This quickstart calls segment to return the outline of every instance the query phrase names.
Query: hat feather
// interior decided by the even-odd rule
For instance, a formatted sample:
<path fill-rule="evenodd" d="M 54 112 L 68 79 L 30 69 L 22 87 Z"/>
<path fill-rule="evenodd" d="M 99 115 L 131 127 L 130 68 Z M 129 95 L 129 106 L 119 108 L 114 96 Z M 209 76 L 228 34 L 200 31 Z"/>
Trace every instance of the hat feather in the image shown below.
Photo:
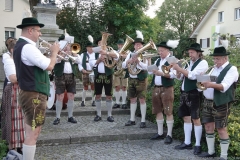
<path fill-rule="evenodd" d="M 138 30 L 136 30 L 137 38 L 142 38 L 140 39 L 144 40 L 142 32 Z"/>
<path fill-rule="evenodd" d="M 228 47 L 228 45 L 229 41 L 227 40 L 220 40 L 221 43 L 224 48 L 227 49 Z"/>
<path fill-rule="evenodd" d="M 174 49 L 175 48 L 178 46 L 179 42 L 179 40 L 168 40 L 167 45 L 168 46 Z"/>
<path fill-rule="evenodd" d="M 69 36 L 69 35 L 66 30 L 65 28 L 65 37 L 68 36 Z"/>
<path fill-rule="evenodd" d="M 90 35 L 89 34 L 88 39 L 92 44 L 93 42 L 94 41 L 92 36 Z"/>

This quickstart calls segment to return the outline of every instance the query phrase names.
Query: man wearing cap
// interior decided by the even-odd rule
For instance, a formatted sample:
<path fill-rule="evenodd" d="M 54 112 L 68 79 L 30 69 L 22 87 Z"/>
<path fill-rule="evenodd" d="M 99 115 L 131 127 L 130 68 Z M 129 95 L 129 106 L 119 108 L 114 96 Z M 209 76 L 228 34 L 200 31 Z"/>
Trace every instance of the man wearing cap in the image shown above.
<path fill-rule="evenodd" d="M 154 63 L 158 68 L 158 70 L 152 70 L 153 75 L 154 73 L 151 86 L 154 86 L 152 93 L 152 113 L 157 115 L 156 116 L 156 120 L 158 129 L 158 133 L 157 133 L 151 137 L 151 140 L 157 140 L 164 139 L 165 137 L 164 143 L 167 144 L 171 144 L 172 142 L 172 132 L 174 120 L 173 117 L 173 112 L 174 90 L 174 80 L 175 76 L 174 75 L 171 71 L 167 74 L 164 73 L 161 69 L 163 65 L 167 66 L 171 65 L 167 62 L 166 58 L 171 56 L 170 50 L 172 49 L 171 42 L 172 41 L 167 41 L 169 42 L 161 42 L 160 44 L 156 45 L 158 48 L 158 52 L 160 56 Z M 163 122 L 164 124 L 163 110 L 166 117 L 166 121 L 168 130 L 166 138 L 163 134 Z M 151 74 L 151 72 L 148 73 Z"/>
<path fill-rule="evenodd" d="M 22 19 L 22 24 L 16 27 L 22 29 L 21 35 L 15 46 L 13 56 L 16 67 L 16 73 L 19 86 L 21 90 L 20 91 L 18 96 L 19 104 L 22 108 L 24 113 L 24 119 L 26 136 L 24 141 L 23 148 L 23 160 L 33 160 L 34 158 L 36 147 L 36 142 L 41 130 L 43 124 L 45 120 L 45 112 L 47 104 L 47 101 L 50 90 L 50 85 L 48 73 L 47 71 L 51 71 L 53 69 L 56 62 L 57 54 L 59 51 L 59 44 L 55 43 L 50 47 L 51 54 L 50 58 L 45 57 L 36 46 L 36 43 L 41 35 L 41 29 L 44 25 L 44 24 L 39 23 L 37 19 L 30 17 Z"/>
<path fill-rule="evenodd" d="M 196 142 L 194 148 L 194 152 L 192 152 L 196 155 L 201 153 L 201 147 L 200 143 L 202 134 L 202 127 L 199 116 L 201 94 L 198 90 L 196 84 L 197 83 L 196 76 L 202 74 L 206 72 L 208 68 L 208 64 L 207 61 L 202 59 L 203 56 L 202 53 L 203 52 L 200 47 L 200 44 L 196 43 L 194 43 L 187 49 L 189 56 L 190 60 L 190 64 L 188 61 L 188 65 L 184 68 L 181 67 L 177 64 L 173 64 L 173 69 L 177 71 L 177 78 L 181 80 L 183 80 L 180 91 L 181 91 L 180 100 L 180 106 L 178 112 L 178 116 L 183 118 L 184 122 L 184 127 L 185 141 L 180 145 L 175 146 L 175 149 L 179 150 L 188 149 L 192 149 L 191 140 L 192 125 L 191 118 L 194 124 L 194 129 Z"/>
<path fill-rule="evenodd" d="M 93 68 L 95 77 L 94 82 L 96 99 L 95 97 L 95 101 L 97 114 L 95 118 L 94 119 L 95 122 L 101 121 L 102 120 L 101 113 L 102 108 L 101 99 L 102 91 L 103 87 L 104 87 L 106 98 L 106 103 L 108 114 L 107 122 L 114 122 L 114 118 L 112 115 L 112 82 L 113 68 L 108 68 L 110 67 L 105 66 L 104 62 L 107 56 L 107 55 L 111 57 L 116 61 L 117 61 L 119 56 L 117 52 L 116 51 L 112 51 L 110 52 L 103 49 L 102 48 L 99 52 L 99 57 L 96 58 L 98 59 L 91 59 L 90 62 L 90 66 Z M 98 44 L 98 46 L 101 46 L 102 44 L 102 38 L 98 38 L 100 39 L 97 39 L 96 44 Z"/>
<path fill-rule="evenodd" d="M 142 61 L 144 60 L 140 61 L 138 59 L 138 55 L 134 55 L 138 50 L 142 48 L 144 43 L 143 41 L 143 37 L 142 32 L 136 30 L 137 36 L 133 43 L 134 45 L 134 49 L 135 49 L 133 53 L 129 53 L 126 58 L 122 65 L 123 68 L 127 68 L 127 67 L 135 62 L 137 65 L 136 67 L 142 71 L 135 75 L 130 74 L 128 70 L 126 70 L 126 73 L 125 78 L 129 78 L 128 81 L 128 89 L 127 94 L 128 92 L 128 97 L 130 100 L 130 120 L 124 124 L 126 125 L 124 126 L 131 126 L 136 124 L 135 119 L 135 115 L 137 107 L 137 98 L 138 98 L 140 102 L 141 118 L 140 128 L 146 128 L 146 121 L 145 123 L 146 115 L 146 110 L 147 108 L 145 98 L 146 98 L 147 84 L 147 77 L 148 73 L 147 72 L 148 60 Z"/>
<path fill-rule="evenodd" d="M 74 103 L 74 94 L 76 94 L 76 74 L 77 68 L 76 64 L 80 63 L 80 59 L 77 54 L 78 53 L 72 53 L 71 48 L 71 44 L 74 43 L 74 37 L 68 35 L 65 31 L 65 36 L 63 41 L 67 41 L 66 46 L 66 47 L 62 48 L 66 55 L 67 54 L 71 56 L 77 57 L 75 61 L 69 58 L 68 60 L 58 58 L 58 59 L 54 68 L 55 79 L 56 93 L 56 104 L 55 102 L 56 110 L 56 118 L 53 122 L 53 125 L 58 125 L 60 122 L 60 116 L 63 106 L 63 102 L 65 91 L 67 92 L 67 97 L 68 101 L 67 103 L 68 119 L 67 121 L 71 123 L 77 123 L 77 120 L 73 117 Z M 61 39 L 64 37 L 62 36 L 59 38 Z"/>
<path fill-rule="evenodd" d="M 93 60 L 97 59 L 99 54 L 98 53 L 94 53 L 92 49 L 93 47 L 93 39 L 91 35 L 89 35 L 88 38 L 88 42 L 86 46 L 86 48 L 87 52 L 81 54 L 80 57 L 80 63 L 78 65 L 79 70 L 82 72 L 82 80 L 84 88 L 83 87 L 82 98 L 81 106 L 84 107 L 85 105 L 86 92 L 87 92 L 89 84 L 91 86 L 92 104 L 92 106 L 95 106 L 94 86 L 94 81 L 90 81 L 90 76 L 94 76 L 94 74 L 92 68 L 89 63 L 91 59 L 92 60 Z"/>
<path fill-rule="evenodd" d="M 113 107 L 114 109 L 116 108 L 120 108 L 120 97 L 122 97 L 122 101 L 121 105 L 122 109 L 127 109 L 126 101 L 127 91 L 126 92 L 127 84 L 127 80 L 128 82 L 127 78 L 124 78 L 124 73 L 120 74 L 122 75 L 116 75 L 114 74 L 113 78 L 113 82 L 115 90 L 115 91 L 114 95 L 116 99 L 115 103 L 116 102 Z M 123 39 L 119 39 L 117 43 L 118 48 L 118 52 L 120 51 L 124 44 L 124 40 Z M 118 65 L 121 65 L 122 67 L 122 62 L 123 62 L 126 57 L 127 56 L 122 55 L 118 55 L 120 56 L 120 58 L 118 62 L 119 63 L 121 63 L 121 64 Z M 117 66 L 115 69 L 118 70 Z"/>
<path fill-rule="evenodd" d="M 211 76 L 216 76 L 217 78 L 216 82 L 202 82 L 202 85 L 207 89 L 203 91 L 204 99 L 202 114 L 202 122 L 205 126 L 207 146 L 208 146 L 208 152 L 205 152 L 199 155 L 199 157 L 216 157 L 215 150 L 215 140 L 214 131 L 216 127 L 219 136 L 221 152 L 220 159 L 222 160 L 227 159 L 227 154 L 230 141 L 229 136 L 227 130 L 228 117 L 230 113 L 230 108 L 234 100 L 236 85 L 239 75 L 237 68 L 234 66 L 232 66 L 228 60 L 228 56 L 229 54 L 223 46 L 214 49 L 214 53 L 209 56 L 213 56 L 214 66 Z"/>

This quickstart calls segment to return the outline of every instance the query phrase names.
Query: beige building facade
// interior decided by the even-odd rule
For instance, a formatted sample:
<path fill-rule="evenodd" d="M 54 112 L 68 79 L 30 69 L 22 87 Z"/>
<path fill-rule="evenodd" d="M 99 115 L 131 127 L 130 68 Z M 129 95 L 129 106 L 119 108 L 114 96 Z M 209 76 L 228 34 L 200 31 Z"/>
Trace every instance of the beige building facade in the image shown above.
<path fill-rule="evenodd" d="M 196 38 L 197 43 L 200 43 L 203 50 L 204 50 L 204 54 L 209 54 L 210 52 L 209 48 L 210 49 L 212 49 L 221 45 L 219 39 L 218 33 L 223 34 L 229 34 L 232 36 L 238 37 L 240 40 L 240 1 L 238 0 L 215 0 L 203 18 L 195 28 L 190 36 L 190 38 Z"/>

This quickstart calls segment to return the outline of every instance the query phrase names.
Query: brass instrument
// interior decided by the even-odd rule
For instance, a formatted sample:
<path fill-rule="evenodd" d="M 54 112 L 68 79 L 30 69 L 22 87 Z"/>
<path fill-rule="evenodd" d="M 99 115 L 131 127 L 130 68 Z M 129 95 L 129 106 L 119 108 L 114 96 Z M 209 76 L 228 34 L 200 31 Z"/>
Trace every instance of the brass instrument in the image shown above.
<path fill-rule="evenodd" d="M 181 68 L 185 68 L 187 64 L 187 68 L 189 66 L 188 62 L 190 58 L 186 59 L 181 59 L 177 62 L 178 64 Z M 161 67 L 163 73 L 165 74 L 169 74 L 170 70 L 172 67 L 171 63 L 169 66 L 163 65 Z"/>
<path fill-rule="evenodd" d="M 119 52 L 119 57 L 120 55 L 119 59 L 116 64 L 116 69 L 117 69 L 114 73 L 115 76 L 119 76 L 123 73 L 124 69 L 122 68 L 122 64 L 124 60 L 122 57 L 122 56 L 126 56 L 131 52 L 128 50 L 134 41 L 132 38 L 127 35 L 126 34 L 126 39 L 124 44 L 122 48 L 121 48 Z"/>
<path fill-rule="evenodd" d="M 76 54 L 81 50 L 81 46 L 77 43 L 73 43 L 72 45 L 71 43 L 71 51 L 72 53 L 76 53 Z"/>
<path fill-rule="evenodd" d="M 201 91 L 208 89 L 205 87 L 204 86 L 201 82 L 197 82 L 196 85 L 198 89 L 203 90 Z M 210 76 L 214 69 L 214 66 L 212 66 L 208 68 L 204 75 L 209 75 Z"/>
<path fill-rule="evenodd" d="M 143 59 L 143 57 L 142 52 L 147 51 L 145 50 L 152 49 L 157 50 L 155 43 L 151 40 L 153 39 L 150 39 L 149 43 L 148 43 L 140 49 L 133 54 L 136 54 L 139 60 L 139 61 Z M 142 70 L 137 68 L 137 63 L 132 63 L 134 64 L 129 64 L 127 65 L 128 71 L 130 74 L 135 75 L 139 74 L 141 71 Z"/>

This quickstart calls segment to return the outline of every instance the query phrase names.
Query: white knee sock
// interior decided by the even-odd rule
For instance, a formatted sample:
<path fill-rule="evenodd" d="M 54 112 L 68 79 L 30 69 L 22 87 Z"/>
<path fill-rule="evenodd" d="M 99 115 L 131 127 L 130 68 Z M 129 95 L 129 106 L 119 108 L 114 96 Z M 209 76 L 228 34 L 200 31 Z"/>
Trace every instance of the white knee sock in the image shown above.
<path fill-rule="evenodd" d="M 146 114 L 146 103 L 142 104 L 140 104 L 141 116 L 141 122 L 145 122 Z"/>
<path fill-rule="evenodd" d="M 106 100 L 106 104 L 108 112 L 108 117 L 111 116 L 112 116 L 112 100 Z"/>
<path fill-rule="evenodd" d="M 135 121 L 135 114 L 137 107 L 137 103 L 132 104 L 131 102 L 130 107 L 130 112 L 131 116 L 130 119 L 131 121 Z"/>
<path fill-rule="evenodd" d="M 86 94 L 86 90 L 83 89 L 82 96 L 82 102 L 83 100 L 85 104 Z"/>
<path fill-rule="evenodd" d="M 23 160 L 34 160 L 35 153 L 36 149 L 36 145 L 27 145 L 23 144 L 22 153 L 23 151 Z"/>
<path fill-rule="evenodd" d="M 200 146 L 200 143 L 202 135 L 202 125 L 198 126 L 196 126 L 194 125 L 195 138 L 196 140 L 195 146 Z"/>
<path fill-rule="evenodd" d="M 97 115 L 100 117 L 101 117 L 101 100 L 96 100 L 95 104 L 96 104 Z"/>
<path fill-rule="evenodd" d="M 168 130 L 167 135 L 170 135 L 168 136 L 172 137 L 172 130 L 173 128 L 174 120 L 170 120 L 172 121 L 166 121 Z"/>
<path fill-rule="evenodd" d="M 116 104 L 120 104 L 120 92 L 118 91 L 115 92 L 115 96 L 116 102 L 115 100 Z"/>
<path fill-rule="evenodd" d="M 75 100 L 68 100 L 67 107 L 68 113 L 68 117 L 70 117 L 68 118 L 73 117 L 74 101 Z"/>
<path fill-rule="evenodd" d="M 60 115 L 62 110 L 63 102 L 61 101 L 56 100 L 55 107 L 56 105 L 56 117 L 60 119 Z"/>
<path fill-rule="evenodd" d="M 231 140 L 227 139 L 222 140 L 224 139 L 220 139 L 221 154 L 221 155 L 219 156 L 225 159 L 227 159 L 227 158 L 228 152 L 227 154 L 228 150 L 230 141 Z"/>
<path fill-rule="evenodd" d="M 122 91 L 122 104 L 126 104 L 127 91 Z"/>
<path fill-rule="evenodd" d="M 158 120 L 157 118 L 156 122 L 157 121 L 158 130 L 158 134 L 161 135 L 163 134 L 163 125 L 164 119 Z"/>
<path fill-rule="evenodd" d="M 95 97 L 94 92 L 95 91 L 91 90 L 92 100 L 92 102 L 95 101 Z"/>
<path fill-rule="evenodd" d="M 211 155 L 215 153 L 215 137 L 214 133 L 210 134 L 206 134 L 206 140 L 208 148 L 208 153 Z"/>
<path fill-rule="evenodd" d="M 191 137 L 192 127 L 192 123 L 184 123 L 184 129 L 185 139 L 184 143 L 188 145 L 191 143 Z"/>

